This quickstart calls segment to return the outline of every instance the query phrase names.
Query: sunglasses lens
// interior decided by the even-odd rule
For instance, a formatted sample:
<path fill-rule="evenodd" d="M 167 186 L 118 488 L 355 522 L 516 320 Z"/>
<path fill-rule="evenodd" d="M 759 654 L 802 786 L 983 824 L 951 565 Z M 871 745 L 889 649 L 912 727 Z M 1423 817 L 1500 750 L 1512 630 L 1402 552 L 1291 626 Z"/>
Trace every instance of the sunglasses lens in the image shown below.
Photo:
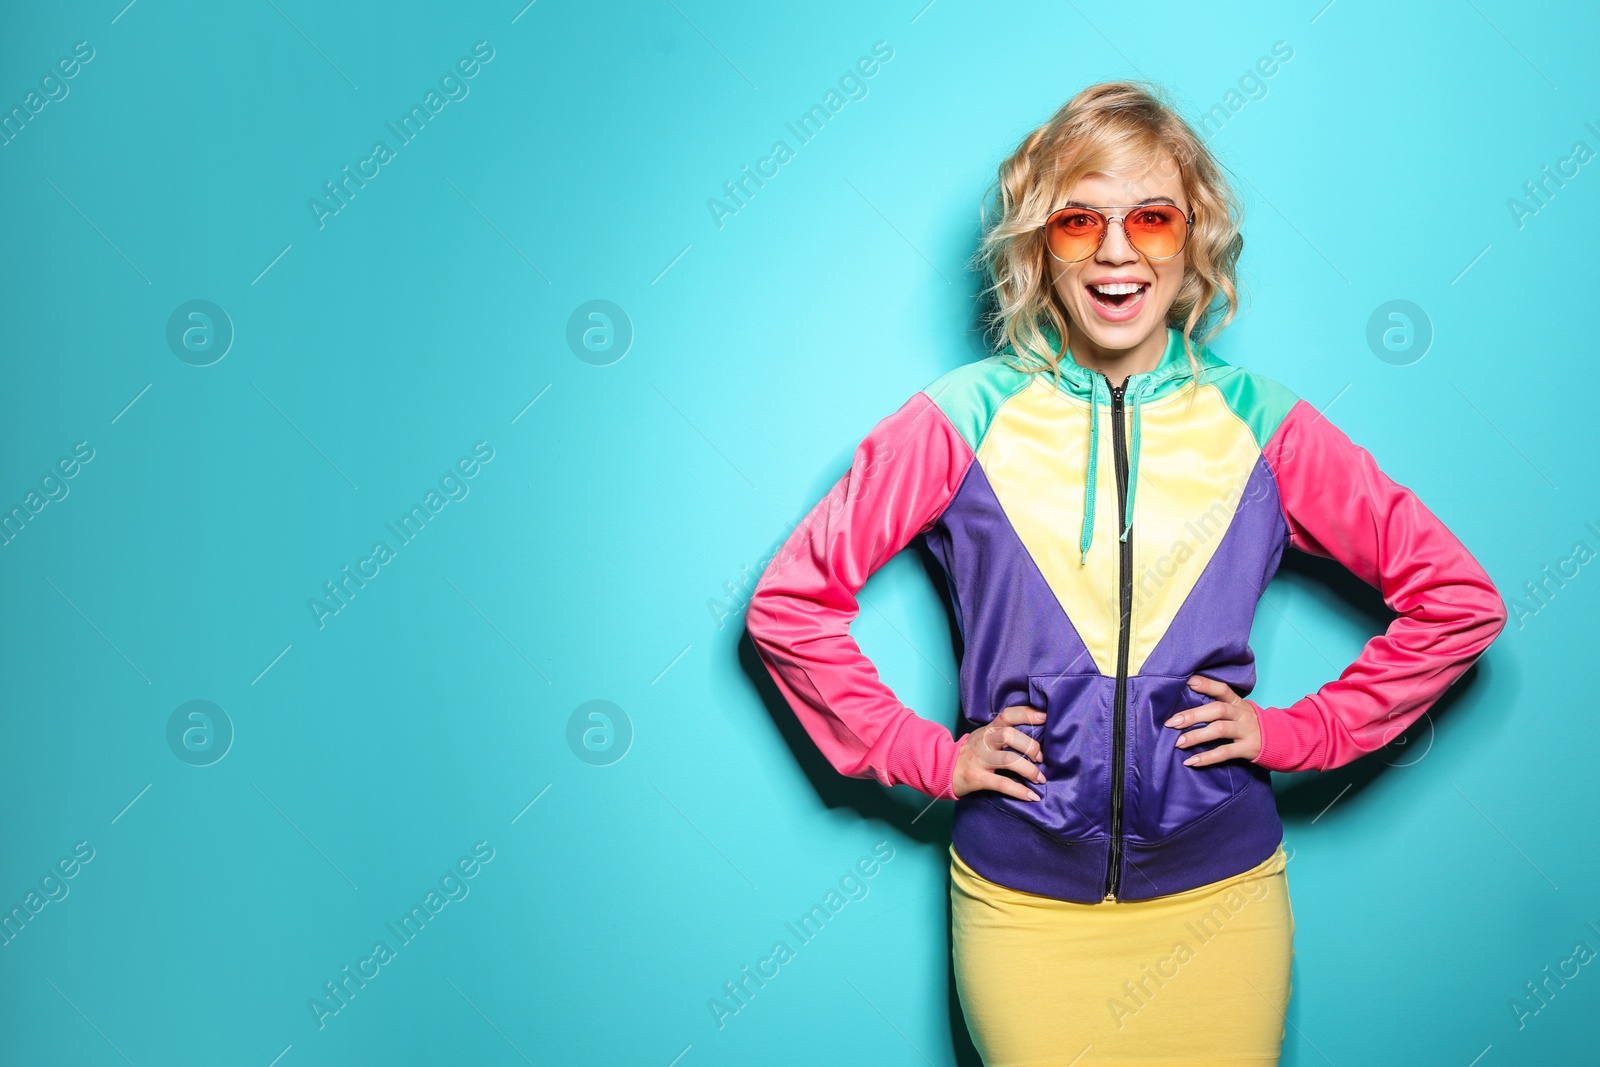
<path fill-rule="evenodd" d="M 1067 262 L 1075 262 L 1093 253 L 1098 246 L 1107 225 L 1106 217 L 1093 209 L 1069 208 L 1057 212 L 1048 219 L 1045 229 L 1048 249 L 1057 259 Z"/>
<path fill-rule="evenodd" d="M 1131 210 L 1125 220 L 1129 242 L 1141 253 L 1154 259 L 1171 258 L 1183 249 L 1187 236 L 1187 223 L 1182 213 L 1174 206 L 1152 205 Z"/>

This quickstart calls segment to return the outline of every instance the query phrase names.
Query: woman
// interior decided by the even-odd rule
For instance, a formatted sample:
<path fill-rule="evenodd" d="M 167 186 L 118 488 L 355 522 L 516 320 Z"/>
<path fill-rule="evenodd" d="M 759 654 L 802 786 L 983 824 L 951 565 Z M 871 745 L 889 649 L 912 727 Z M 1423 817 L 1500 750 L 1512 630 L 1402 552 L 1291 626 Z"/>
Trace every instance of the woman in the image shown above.
<path fill-rule="evenodd" d="M 999 170 L 999 208 L 978 252 L 994 293 L 1000 352 L 940 376 L 867 434 L 846 474 L 800 524 L 764 572 L 747 608 L 747 626 L 779 689 L 837 770 L 956 801 L 950 852 L 955 975 L 968 1025 L 988 1067 L 1112 1063 L 1277 1064 L 1284 1032 L 1294 927 L 1270 771 L 1329 770 L 1379 748 L 1418 718 L 1501 632 L 1507 612 L 1486 572 L 1438 518 L 1307 402 L 1276 381 L 1222 361 L 1192 335 L 1220 330 L 1237 312 L 1236 260 L 1242 247 L 1237 202 L 1208 150 L 1153 87 L 1121 82 L 1088 87 L 1027 138 Z M 1257 603 L 1287 547 L 1336 559 L 1381 593 L 1399 615 L 1334 682 L 1282 709 L 1246 699 L 1257 680 L 1248 638 Z M 944 566 L 962 632 L 961 707 L 973 729 L 959 738 L 898 702 L 848 633 L 859 591 L 875 568 L 920 534 Z"/>

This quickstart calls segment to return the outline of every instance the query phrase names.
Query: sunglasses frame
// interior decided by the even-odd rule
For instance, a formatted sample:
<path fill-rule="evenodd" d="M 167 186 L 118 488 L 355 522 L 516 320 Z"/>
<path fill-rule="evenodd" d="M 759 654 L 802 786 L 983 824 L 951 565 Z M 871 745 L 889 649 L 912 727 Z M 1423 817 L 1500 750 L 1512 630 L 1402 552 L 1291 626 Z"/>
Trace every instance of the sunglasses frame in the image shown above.
<path fill-rule="evenodd" d="M 1135 251 L 1151 260 L 1162 261 L 1174 258 L 1185 250 L 1193 229 L 1195 216 L 1192 211 L 1181 216 L 1185 223 L 1183 241 L 1178 250 L 1168 256 L 1158 257 L 1147 254 L 1135 244 L 1126 227 L 1125 218 L 1127 212 L 1141 208 L 1162 207 L 1177 209 L 1175 205 L 1146 203 L 1133 205 L 1104 205 L 1103 209 L 1098 207 L 1066 206 L 1053 210 L 1040 227 L 1042 232 L 1047 230 L 1052 220 L 1064 212 L 1092 212 L 1105 219 L 1105 225 L 1100 234 L 1099 241 L 1089 252 L 1075 260 L 1065 260 L 1055 254 L 1046 233 L 1043 243 L 1049 256 L 1058 262 L 1067 264 L 1081 262 L 1097 253 L 1110 231 L 1112 221 L 1122 224 L 1125 238 Z M 1110 213 L 1119 210 L 1119 215 Z"/>

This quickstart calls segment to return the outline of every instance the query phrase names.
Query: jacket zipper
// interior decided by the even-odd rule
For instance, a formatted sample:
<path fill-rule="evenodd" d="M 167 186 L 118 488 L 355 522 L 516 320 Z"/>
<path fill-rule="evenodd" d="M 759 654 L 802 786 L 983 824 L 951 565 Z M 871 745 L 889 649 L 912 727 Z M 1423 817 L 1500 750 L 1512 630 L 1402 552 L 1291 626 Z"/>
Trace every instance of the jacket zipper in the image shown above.
<path fill-rule="evenodd" d="M 1127 674 L 1130 642 L 1132 589 L 1132 532 L 1130 527 L 1127 541 L 1119 541 L 1119 600 L 1120 622 L 1113 710 L 1113 746 L 1115 757 L 1113 768 L 1111 807 L 1111 846 L 1106 883 L 1106 901 L 1114 902 L 1120 886 L 1120 871 L 1123 847 L 1122 833 L 1125 762 L 1125 734 Z M 1113 448 L 1118 493 L 1117 530 L 1121 533 L 1128 489 L 1128 461 L 1124 431 L 1123 401 L 1127 381 L 1114 387 L 1106 377 L 1112 400 Z"/>

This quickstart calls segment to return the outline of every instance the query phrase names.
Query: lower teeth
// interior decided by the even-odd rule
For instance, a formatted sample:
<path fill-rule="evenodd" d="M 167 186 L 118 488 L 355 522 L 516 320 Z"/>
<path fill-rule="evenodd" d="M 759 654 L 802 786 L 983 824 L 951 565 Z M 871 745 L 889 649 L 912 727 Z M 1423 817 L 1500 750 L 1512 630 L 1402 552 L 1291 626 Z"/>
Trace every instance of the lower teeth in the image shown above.
<path fill-rule="evenodd" d="M 1103 305 L 1115 309 L 1124 308 L 1139 298 L 1144 290 L 1142 288 L 1133 293 L 1114 296 L 1100 293 L 1098 290 L 1094 291 L 1096 300 Z"/>

